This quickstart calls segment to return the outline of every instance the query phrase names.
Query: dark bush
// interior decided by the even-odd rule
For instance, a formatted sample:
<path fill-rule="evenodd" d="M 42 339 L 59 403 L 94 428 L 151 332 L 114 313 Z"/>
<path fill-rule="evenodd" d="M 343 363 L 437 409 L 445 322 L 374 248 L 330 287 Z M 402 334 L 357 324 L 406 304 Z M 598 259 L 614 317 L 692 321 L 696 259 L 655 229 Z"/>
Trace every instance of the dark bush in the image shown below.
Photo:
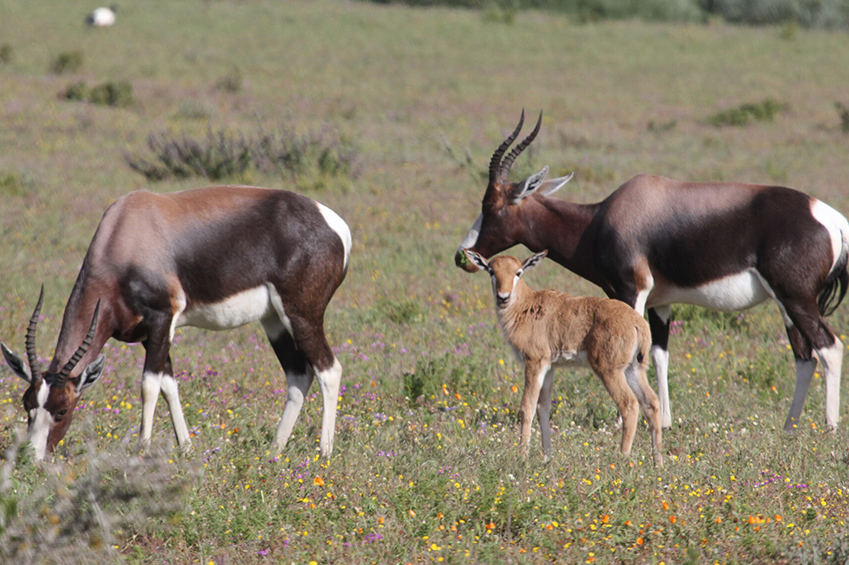
<path fill-rule="evenodd" d="M 782 111 L 786 110 L 786 105 L 778 102 L 772 99 L 766 99 L 758 103 L 746 103 L 734 108 L 720 112 L 708 118 L 708 122 L 717 127 L 724 126 L 744 126 L 748 124 L 752 121 L 773 121 L 775 115 Z"/>
<path fill-rule="evenodd" d="M 325 135 L 315 134 L 300 136 L 285 130 L 278 134 L 261 133 L 255 137 L 247 137 L 240 133 L 234 134 L 222 130 L 217 132 L 209 130 L 205 139 L 199 140 L 186 137 L 171 138 L 164 134 L 150 134 L 147 146 L 153 154 L 152 160 L 125 154 L 125 159 L 131 168 L 153 181 L 169 178 L 185 178 L 199 176 L 214 180 L 241 175 L 252 169 L 265 173 L 280 172 L 294 177 L 311 174 L 330 176 L 347 175 L 353 172 L 354 152 L 346 142 Z"/>
<path fill-rule="evenodd" d="M 70 84 L 60 96 L 65 99 L 75 101 L 86 101 L 93 104 L 104 105 L 114 107 L 125 107 L 131 105 L 133 101 L 132 86 L 128 81 L 109 82 L 90 88 L 84 81 L 81 81 Z"/>
<path fill-rule="evenodd" d="M 8 64 L 12 62 L 13 58 L 13 53 L 14 51 L 12 46 L 8 44 L 2 44 L 0 47 L 0 64 Z"/>
<path fill-rule="evenodd" d="M 53 62 L 50 69 L 56 74 L 75 73 L 81 70 L 83 66 L 84 57 L 82 51 L 73 51 L 60 53 Z"/>

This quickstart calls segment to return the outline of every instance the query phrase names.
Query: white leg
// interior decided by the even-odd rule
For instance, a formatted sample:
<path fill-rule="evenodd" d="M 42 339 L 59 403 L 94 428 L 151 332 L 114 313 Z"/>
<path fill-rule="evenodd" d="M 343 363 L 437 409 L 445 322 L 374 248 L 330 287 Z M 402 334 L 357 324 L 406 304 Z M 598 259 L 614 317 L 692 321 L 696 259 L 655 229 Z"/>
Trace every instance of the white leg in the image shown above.
<path fill-rule="evenodd" d="M 790 411 L 784 427 L 785 431 L 789 432 L 794 430 L 795 426 L 800 423 L 800 418 L 806 395 L 816 367 L 816 362 L 814 359 L 808 360 L 800 360 L 796 359 L 796 383 L 794 395 L 791 405 Z"/>
<path fill-rule="evenodd" d="M 178 385 L 176 380 L 172 375 L 163 374 L 161 381 L 161 391 L 167 402 L 171 416 L 172 423 L 176 434 L 178 445 L 184 451 L 188 449 L 191 443 L 187 425 L 183 413 L 178 391 Z"/>
<path fill-rule="evenodd" d="M 831 430 L 836 430 L 839 418 L 840 389 L 841 371 L 843 355 L 843 345 L 839 339 L 835 338 L 835 343 L 830 347 L 818 350 L 816 352 L 823 366 L 826 388 L 825 394 L 826 408 L 826 425 Z"/>
<path fill-rule="evenodd" d="M 332 454 L 339 391 L 341 382 L 342 372 L 342 367 L 338 360 L 334 358 L 334 363 L 332 367 L 325 371 L 315 371 L 316 376 L 321 389 L 323 400 L 323 411 L 320 447 L 322 455 L 328 457 Z"/>
<path fill-rule="evenodd" d="M 292 432 L 298 416 L 313 379 L 312 371 L 309 367 L 306 374 L 296 374 L 292 371 L 287 372 L 286 376 L 288 388 L 288 395 L 283 414 L 279 423 L 276 438 L 276 444 L 279 450 L 284 449 Z"/>
<path fill-rule="evenodd" d="M 651 346 L 651 352 L 652 360 L 655 368 L 657 380 L 658 396 L 661 413 L 661 426 L 664 428 L 670 428 L 672 423 L 670 401 L 668 387 L 668 374 L 669 352 L 659 346 Z"/>
<path fill-rule="evenodd" d="M 140 444 L 143 449 L 149 447 L 151 440 L 153 420 L 154 416 L 156 403 L 161 389 L 162 374 L 158 373 L 143 373 L 142 386 L 142 420 L 140 434 Z"/>

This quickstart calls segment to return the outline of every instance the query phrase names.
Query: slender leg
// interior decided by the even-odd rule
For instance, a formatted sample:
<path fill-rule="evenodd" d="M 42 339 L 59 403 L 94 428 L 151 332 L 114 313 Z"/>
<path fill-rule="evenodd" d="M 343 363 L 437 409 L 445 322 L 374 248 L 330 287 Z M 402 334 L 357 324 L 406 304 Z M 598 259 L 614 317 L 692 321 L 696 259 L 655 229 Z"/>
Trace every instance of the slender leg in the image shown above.
<path fill-rule="evenodd" d="M 545 461 L 550 460 L 551 454 L 551 443 L 550 416 L 552 400 L 552 393 L 555 369 L 552 366 L 545 374 L 539 397 L 537 404 L 537 413 L 540 426 L 543 451 Z"/>
<path fill-rule="evenodd" d="M 839 418 L 840 386 L 843 355 L 843 345 L 841 341 L 835 337 L 834 342 L 830 347 L 815 350 L 822 364 L 825 377 L 826 424 L 829 429 L 833 431 L 837 429 Z"/>
<path fill-rule="evenodd" d="M 170 317 L 160 316 L 159 324 L 151 324 L 148 339 L 143 342 L 146 352 L 142 381 L 142 418 L 140 442 L 143 449 L 150 445 L 155 407 L 160 391 L 165 398 L 168 405 L 178 445 L 185 450 L 191 445 L 188 430 L 179 398 L 177 383 L 173 376 L 173 370 L 170 355 Z M 155 318 L 151 313 L 150 318 Z"/>
<path fill-rule="evenodd" d="M 613 369 L 603 372 L 594 367 L 593 370 L 602 381 L 605 387 L 617 406 L 623 419 L 622 438 L 620 450 L 624 456 L 629 456 L 638 423 L 639 408 L 637 400 L 627 383 L 625 374 L 622 369 Z"/>
<path fill-rule="evenodd" d="M 287 399 L 281 419 L 278 425 L 275 443 L 280 450 L 284 449 L 293 430 L 298 416 L 313 379 L 313 374 L 304 357 L 298 350 L 292 336 L 277 317 L 262 320 L 262 323 L 286 376 L 288 391 Z"/>
<path fill-rule="evenodd" d="M 662 430 L 659 403 L 657 396 L 648 383 L 645 367 L 634 361 L 625 371 L 626 382 L 638 401 L 649 424 L 651 434 L 653 459 L 656 466 L 662 467 Z"/>
<path fill-rule="evenodd" d="M 550 367 L 550 362 L 546 360 L 535 360 L 525 359 L 525 381 L 523 395 L 521 402 L 522 418 L 521 439 L 520 445 L 523 456 L 527 457 L 529 453 L 530 435 L 532 422 L 544 380 L 547 373 Z"/>
<path fill-rule="evenodd" d="M 787 334 L 796 359 L 796 383 L 793 400 L 785 425 L 785 431 L 792 431 L 800 422 L 801 412 L 812 377 L 816 367 L 816 360 L 813 356 L 814 349 L 822 363 L 826 382 L 826 426 L 830 429 L 836 429 L 839 417 L 839 395 L 842 359 L 842 343 L 834 335 L 820 315 L 814 303 L 807 305 L 785 300 L 781 305 L 787 319 Z"/>
<path fill-rule="evenodd" d="M 657 385 L 661 414 L 661 423 L 663 428 L 670 428 L 672 424 L 671 409 L 668 386 L 668 364 L 669 358 L 668 345 L 671 309 L 669 305 L 648 309 L 648 317 L 652 338 L 651 356 L 656 371 Z"/>

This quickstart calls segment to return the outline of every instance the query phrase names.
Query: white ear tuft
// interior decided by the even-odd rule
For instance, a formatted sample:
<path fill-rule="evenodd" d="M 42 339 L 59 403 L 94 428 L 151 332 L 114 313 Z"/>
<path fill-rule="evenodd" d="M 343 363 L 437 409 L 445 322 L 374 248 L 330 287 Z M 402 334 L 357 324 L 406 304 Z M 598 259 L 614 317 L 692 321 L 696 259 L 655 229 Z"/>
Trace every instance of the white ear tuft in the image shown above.
<path fill-rule="evenodd" d="M 517 203 L 535 192 L 542 186 L 543 182 L 549 171 L 549 167 L 545 166 L 542 170 L 535 174 L 530 176 L 517 185 L 510 196 L 512 203 Z"/>
<path fill-rule="evenodd" d="M 544 181 L 537 192 L 541 195 L 546 196 L 553 194 L 561 188 L 573 178 L 575 172 L 573 172 L 568 175 L 563 177 Z"/>

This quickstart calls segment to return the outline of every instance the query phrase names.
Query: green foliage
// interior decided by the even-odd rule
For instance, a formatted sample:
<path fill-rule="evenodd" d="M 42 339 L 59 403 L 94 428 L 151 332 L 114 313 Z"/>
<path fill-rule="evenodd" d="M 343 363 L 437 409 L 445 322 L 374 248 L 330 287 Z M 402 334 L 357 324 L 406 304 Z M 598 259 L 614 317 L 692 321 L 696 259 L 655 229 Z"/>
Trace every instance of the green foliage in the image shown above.
<path fill-rule="evenodd" d="M 238 66 L 234 66 L 231 70 L 219 79 L 216 83 L 216 88 L 221 91 L 229 93 L 236 93 L 241 91 L 243 87 L 243 77 L 240 69 Z"/>
<path fill-rule="evenodd" d="M 12 62 L 14 57 L 14 48 L 9 43 L 4 43 L 0 45 L 0 64 L 8 64 Z"/>
<path fill-rule="evenodd" d="M 376 307 L 380 317 L 387 319 L 396 324 L 403 325 L 408 325 L 420 319 L 423 313 L 422 309 L 417 301 L 411 298 L 396 300 L 383 298 L 379 301 Z"/>
<path fill-rule="evenodd" d="M 843 133 L 849 133 L 849 108 L 838 101 L 835 101 L 835 106 L 839 116 L 841 123 L 841 129 Z"/>
<path fill-rule="evenodd" d="M 86 101 L 92 104 L 114 107 L 125 107 L 130 106 L 133 102 L 132 85 L 127 80 L 115 82 L 107 82 L 90 88 L 85 81 L 78 81 L 67 86 L 61 97 L 67 100 L 76 101 Z"/>
<path fill-rule="evenodd" d="M 82 51 L 72 51 L 60 53 L 54 60 L 51 65 L 51 69 L 53 73 L 57 74 L 76 73 L 83 69 L 84 56 Z"/>
<path fill-rule="evenodd" d="M 87 99 L 92 104 L 114 107 L 127 107 L 133 103 L 132 86 L 129 81 L 123 80 L 116 82 L 108 82 L 92 87 L 88 94 Z"/>
<path fill-rule="evenodd" d="M 771 122 L 779 112 L 786 111 L 787 105 L 769 98 L 757 103 L 745 103 L 737 107 L 717 113 L 708 118 L 708 122 L 713 125 L 718 127 L 723 126 L 743 126 L 747 125 L 752 121 L 762 121 Z"/>
<path fill-rule="evenodd" d="M 20 173 L 0 170 L 0 195 L 7 196 L 24 196 L 28 191 L 28 189 L 31 185 L 31 181 L 24 175 Z"/>
<path fill-rule="evenodd" d="M 262 133 L 255 137 L 247 137 L 240 132 L 232 133 L 224 130 L 214 131 L 210 129 L 204 139 L 195 139 L 184 135 L 176 139 L 164 133 L 149 135 L 147 146 L 153 156 L 153 160 L 135 156 L 125 153 L 124 158 L 130 167 L 152 181 L 160 181 L 171 178 L 204 177 L 211 180 L 238 177 L 253 169 L 265 173 L 280 172 L 294 177 L 310 174 L 330 176 L 344 176 L 353 172 L 354 152 L 346 142 L 323 135 L 310 134 L 301 137 L 283 129 L 279 134 Z"/>

